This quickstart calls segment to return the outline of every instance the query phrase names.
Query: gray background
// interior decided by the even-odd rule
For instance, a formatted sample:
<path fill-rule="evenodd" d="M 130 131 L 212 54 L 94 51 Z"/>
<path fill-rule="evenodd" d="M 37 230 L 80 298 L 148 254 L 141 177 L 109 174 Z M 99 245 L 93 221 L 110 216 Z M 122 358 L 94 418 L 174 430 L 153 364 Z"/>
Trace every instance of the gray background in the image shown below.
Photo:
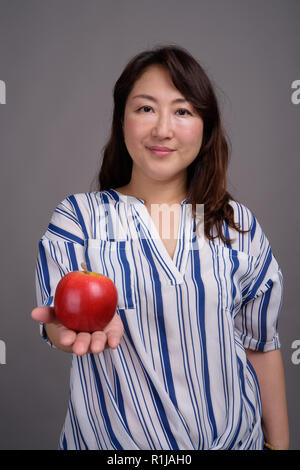
<path fill-rule="evenodd" d="M 298 207 L 300 106 L 291 102 L 291 83 L 300 78 L 299 61 L 299 32 L 300 2 L 296 0 L 188 0 L 182 1 L 158 0 L 0 0 L 0 79 L 5 81 L 7 91 L 6 104 L 0 106 L 1 196 L 1 296 L 0 339 L 6 343 L 6 364 L 0 365 L 0 449 L 56 449 L 59 435 L 67 409 L 70 355 L 50 349 L 39 337 L 38 326 L 29 316 L 35 304 L 34 268 L 38 241 L 47 227 L 51 214 L 58 202 L 71 193 L 89 191 L 100 166 L 100 151 L 108 136 L 112 111 L 112 88 L 125 65 L 132 56 L 146 48 L 159 44 L 172 43 L 186 47 L 203 65 L 216 86 L 224 121 L 233 146 L 229 175 L 229 192 L 255 213 L 271 243 L 272 248 L 284 274 L 285 293 L 280 322 L 280 332 L 286 375 L 292 449 L 300 449 L 299 367 L 291 362 L 291 343 L 300 337 L 299 309 L 297 304 L 299 247 L 299 212 Z"/>

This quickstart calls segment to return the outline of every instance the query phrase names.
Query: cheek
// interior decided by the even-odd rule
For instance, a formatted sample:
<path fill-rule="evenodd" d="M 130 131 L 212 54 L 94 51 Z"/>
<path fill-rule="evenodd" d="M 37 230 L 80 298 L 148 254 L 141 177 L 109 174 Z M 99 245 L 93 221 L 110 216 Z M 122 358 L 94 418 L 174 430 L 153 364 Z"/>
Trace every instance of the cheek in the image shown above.
<path fill-rule="evenodd" d="M 181 133 L 182 141 L 186 143 L 187 145 L 200 146 L 202 141 L 203 135 L 203 125 L 200 123 L 195 123 L 194 125 L 190 125 L 185 127 L 181 129 Z"/>
<path fill-rule="evenodd" d="M 142 135 L 145 129 L 145 124 L 144 126 L 141 120 L 136 119 L 133 117 L 128 117 L 124 122 L 124 129 L 125 139 L 131 140 L 131 138 L 136 138 Z"/>

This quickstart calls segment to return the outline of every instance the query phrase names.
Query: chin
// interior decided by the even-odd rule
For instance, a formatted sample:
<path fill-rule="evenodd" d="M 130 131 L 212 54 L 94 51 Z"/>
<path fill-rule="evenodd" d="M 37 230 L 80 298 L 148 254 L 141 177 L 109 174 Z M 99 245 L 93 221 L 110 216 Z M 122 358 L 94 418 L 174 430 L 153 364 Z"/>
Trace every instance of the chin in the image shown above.
<path fill-rule="evenodd" d="M 156 161 L 155 162 L 147 160 L 142 160 L 144 161 L 134 162 L 134 164 L 139 173 L 142 173 L 146 177 L 152 180 L 159 181 L 166 181 L 166 182 L 175 176 L 179 173 L 184 172 L 187 168 L 170 168 L 169 164 L 168 167 L 163 165 L 164 162 Z"/>

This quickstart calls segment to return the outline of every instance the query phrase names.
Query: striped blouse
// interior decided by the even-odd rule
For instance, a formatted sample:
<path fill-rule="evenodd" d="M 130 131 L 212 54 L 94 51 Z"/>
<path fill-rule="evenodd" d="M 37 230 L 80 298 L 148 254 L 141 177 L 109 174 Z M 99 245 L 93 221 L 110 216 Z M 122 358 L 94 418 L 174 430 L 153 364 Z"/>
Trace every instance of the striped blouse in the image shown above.
<path fill-rule="evenodd" d="M 117 286 L 118 294 L 117 312 L 123 323 L 125 332 L 116 350 L 106 349 L 100 354 L 72 355 L 69 405 L 59 441 L 59 449 L 191 450 L 196 449 L 262 449 L 261 404 L 259 385 L 255 372 L 245 354 L 245 348 L 260 351 L 268 351 L 280 348 L 278 332 L 278 316 L 282 302 L 282 274 L 265 235 L 253 213 L 239 202 L 231 201 L 236 222 L 248 233 L 241 234 L 224 224 L 225 235 L 234 241 L 225 245 L 219 237 L 211 241 L 199 234 L 186 200 L 181 202 L 177 246 L 172 260 L 143 201 L 111 189 L 70 195 L 56 207 L 47 230 L 40 240 L 36 265 L 37 304 L 52 306 L 57 282 L 68 272 L 81 269 L 81 262 L 85 262 L 89 270 L 109 276 Z M 54 348 L 40 324 L 41 335 L 50 346 Z"/>

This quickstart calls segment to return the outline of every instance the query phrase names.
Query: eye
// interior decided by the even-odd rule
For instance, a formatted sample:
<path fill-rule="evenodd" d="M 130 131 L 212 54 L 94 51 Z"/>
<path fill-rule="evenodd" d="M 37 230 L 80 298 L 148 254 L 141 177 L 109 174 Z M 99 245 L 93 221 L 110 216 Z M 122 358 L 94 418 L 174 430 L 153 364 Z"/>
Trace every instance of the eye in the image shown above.
<path fill-rule="evenodd" d="M 188 115 L 192 115 L 191 112 L 184 108 L 181 108 L 177 110 L 177 112 L 180 111 L 180 115 L 182 116 L 186 115 L 183 113 L 187 113 Z M 146 106 L 143 106 L 139 108 L 138 107 L 138 111 L 144 110 L 144 112 L 149 112 L 149 110 L 153 109 L 150 106 L 144 105 Z"/>
<path fill-rule="evenodd" d="M 188 109 L 181 108 L 181 109 L 176 110 L 178 111 L 182 111 L 180 112 L 189 113 L 187 114 L 191 115 L 190 111 L 186 110 Z M 185 114 L 180 113 L 181 116 Z"/>
<path fill-rule="evenodd" d="M 151 107 L 146 105 L 141 107 L 137 110 L 140 111 L 147 108 L 150 109 L 151 109 Z M 146 110 L 145 112 L 147 112 Z"/>

